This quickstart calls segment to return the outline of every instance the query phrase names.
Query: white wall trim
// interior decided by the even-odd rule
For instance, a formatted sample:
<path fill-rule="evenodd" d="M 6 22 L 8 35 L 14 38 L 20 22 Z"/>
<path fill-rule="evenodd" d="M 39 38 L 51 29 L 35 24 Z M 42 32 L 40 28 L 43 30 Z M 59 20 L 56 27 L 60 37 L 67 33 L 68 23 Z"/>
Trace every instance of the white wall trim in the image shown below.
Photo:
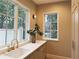
<path fill-rule="evenodd" d="M 20 6 L 28 11 L 30 11 L 30 9 L 17 0 L 12 0 L 13 3 L 19 6 Z"/>

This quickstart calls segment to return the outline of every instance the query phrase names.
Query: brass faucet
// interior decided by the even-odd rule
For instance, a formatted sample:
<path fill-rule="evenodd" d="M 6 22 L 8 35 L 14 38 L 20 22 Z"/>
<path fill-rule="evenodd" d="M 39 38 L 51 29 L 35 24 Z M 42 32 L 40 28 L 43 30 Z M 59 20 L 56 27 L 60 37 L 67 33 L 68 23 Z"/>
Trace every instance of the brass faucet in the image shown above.
<path fill-rule="evenodd" d="M 11 44 L 14 48 L 18 48 L 18 40 L 12 40 Z"/>
<path fill-rule="evenodd" d="M 12 50 L 16 50 L 14 49 L 18 48 L 18 44 L 19 46 L 18 41 L 19 40 L 12 40 L 10 45 L 8 47 L 8 52 Z"/>

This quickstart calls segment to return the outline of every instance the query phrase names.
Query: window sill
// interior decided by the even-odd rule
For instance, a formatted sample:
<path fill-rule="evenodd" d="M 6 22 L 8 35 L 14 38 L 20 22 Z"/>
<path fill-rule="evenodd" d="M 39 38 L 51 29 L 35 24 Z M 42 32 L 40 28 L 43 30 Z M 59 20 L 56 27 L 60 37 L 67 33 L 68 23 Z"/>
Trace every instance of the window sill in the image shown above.
<path fill-rule="evenodd" d="M 6 54 L 5 53 L 9 51 L 7 51 L 8 47 L 9 46 L 4 46 L 6 47 L 0 48 L 0 55 L 2 54 Z M 27 40 L 25 41 L 19 42 L 19 47 L 23 46 L 24 45 L 29 43 L 30 41 L 31 40 Z"/>
<path fill-rule="evenodd" d="M 59 39 L 53 39 L 47 38 L 43 38 L 43 40 L 50 41 L 59 41 Z"/>
<path fill-rule="evenodd" d="M 8 54 L 16 51 L 20 49 L 23 49 L 28 51 L 24 51 L 26 52 L 17 58 L 18 59 L 22 59 L 26 58 L 35 51 L 40 47 L 46 43 L 48 41 L 37 40 L 36 43 L 32 43 L 30 42 L 27 44 L 17 49 L 7 53 L 0 56 L 0 59 L 15 59 L 17 57 L 13 57 L 6 55 Z M 16 55 L 16 54 L 15 53 L 15 55 Z"/>

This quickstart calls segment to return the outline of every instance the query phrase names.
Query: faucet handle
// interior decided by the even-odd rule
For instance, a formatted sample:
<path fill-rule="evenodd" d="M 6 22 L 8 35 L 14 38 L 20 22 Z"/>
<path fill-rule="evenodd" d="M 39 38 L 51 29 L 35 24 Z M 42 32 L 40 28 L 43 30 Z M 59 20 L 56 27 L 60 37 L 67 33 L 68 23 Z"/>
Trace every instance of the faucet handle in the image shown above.
<path fill-rule="evenodd" d="M 16 41 L 14 40 L 12 40 L 11 43 L 10 47 L 13 51 L 15 49 L 16 45 Z"/>
<path fill-rule="evenodd" d="M 15 48 L 18 48 L 18 40 L 15 39 L 11 41 L 11 46 Z"/>
<path fill-rule="evenodd" d="M 9 45 L 6 46 L 8 47 L 7 50 L 8 52 L 11 51 L 11 46 Z"/>

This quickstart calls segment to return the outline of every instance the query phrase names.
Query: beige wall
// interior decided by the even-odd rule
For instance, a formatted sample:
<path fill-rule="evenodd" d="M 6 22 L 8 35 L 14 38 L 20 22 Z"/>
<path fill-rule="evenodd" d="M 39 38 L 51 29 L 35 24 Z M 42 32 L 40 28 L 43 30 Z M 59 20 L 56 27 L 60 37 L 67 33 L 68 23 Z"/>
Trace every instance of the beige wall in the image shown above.
<path fill-rule="evenodd" d="M 31 29 L 34 25 L 34 21 L 32 17 L 32 15 L 36 13 L 36 5 L 30 0 L 18 0 L 21 4 L 22 2 L 22 4 L 30 9 L 30 19 L 31 23 L 30 21 Z"/>
<path fill-rule="evenodd" d="M 17 0 L 19 1 L 24 5 L 28 7 L 30 9 L 30 13 L 31 17 L 30 16 L 31 24 L 32 29 L 34 25 L 34 19 L 33 21 L 32 16 L 35 12 L 37 15 L 38 24 L 39 24 L 41 28 L 40 28 L 43 32 L 43 22 L 44 18 L 43 15 L 44 17 L 43 13 L 46 12 L 51 12 L 55 11 L 59 13 L 59 28 L 60 26 L 59 31 L 60 29 L 59 33 L 60 31 L 60 37 L 59 41 L 56 42 L 52 41 L 48 41 L 47 46 L 47 53 L 49 54 L 53 54 L 57 55 L 70 57 L 71 53 L 71 49 L 70 51 L 71 47 L 71 42 L 70 44 L 71 40 L 71 16 L 70 11 L 71 13 L 70 8 L 71 10 L 70 3 L 65 2 L 59 3 L 50 4 L 42 5 L 37 6 L 37 10 L 36 7 L 36 5 L 30 0 Z M 38 39 L 42 39 L 42 37 L 40 36 L 38 36 Z"/>
<path fill-rule="evenodd" d="M 71 57 L 71 6 L 70 2 L 60 2 L 62 3 L 57 3 L 51 4 L 53 3 L 44 5 L 39 5 L 37 8 L 37 13 L 36 11 L 38 23 L 40 26 L 42 31 L 43 31 L 43 27 L 44 15 L 43 13 L 48 12 L 53 12 L 54 11 L 59 13 L 59 33 L 60 37 L 59 35 L 59 41 L 54 42 L 56 41 L 48 41 L 47 46 L 47 53 L 50 54 L 58 55 L 62 56 Z M 38 39 L 42 39 L 42 37 L 40 36 L 38 36 Z"/>

